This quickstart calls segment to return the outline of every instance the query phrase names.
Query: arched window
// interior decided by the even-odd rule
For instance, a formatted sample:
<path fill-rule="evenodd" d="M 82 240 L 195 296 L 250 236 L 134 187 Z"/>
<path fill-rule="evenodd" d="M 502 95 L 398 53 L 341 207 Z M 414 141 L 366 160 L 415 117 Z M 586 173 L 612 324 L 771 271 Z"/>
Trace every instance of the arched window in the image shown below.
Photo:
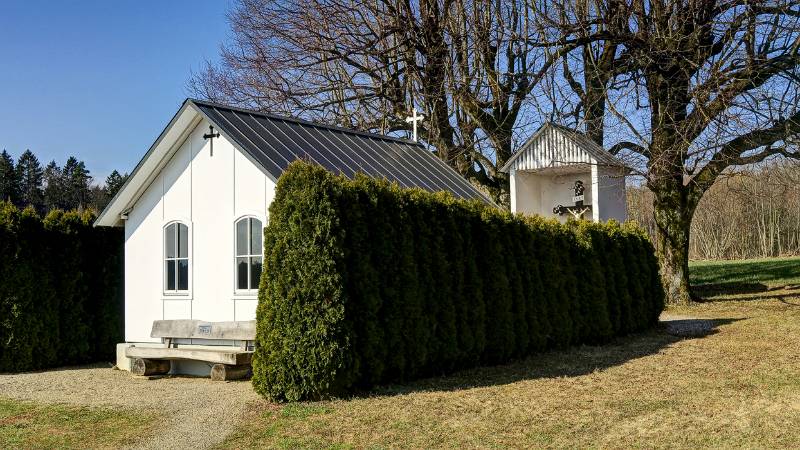
<path fill-rule="evenodd" d="M 164 273 L 165 291 L 176 293 L 189 291 L 189 230 L 186 224 L 178 222 L 174 222 L 167 225 L 164 229 Z"/>
<path fill-rule="evenodd" d="M 263 251 L 262 244 L 263 227 L 262 223 L 259 219 L 252 217 L 246 217 L 237 221 L 235 225 L 235 243 L 236 291 L 253 291 L 258 289 L 259 282 L 262 270 Z"/>

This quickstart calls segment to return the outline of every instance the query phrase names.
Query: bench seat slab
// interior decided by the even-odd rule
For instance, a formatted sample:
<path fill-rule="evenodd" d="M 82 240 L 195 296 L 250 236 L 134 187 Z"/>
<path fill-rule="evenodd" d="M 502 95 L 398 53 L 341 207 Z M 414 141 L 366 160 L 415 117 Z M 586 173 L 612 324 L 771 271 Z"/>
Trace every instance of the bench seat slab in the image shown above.
<path fill-rule="evenodd" d="M 133 346 L 127 348 L 125 352 L 127 357 L 158 360 L 192 360 L 203 361 L 216 364 L 234 365 L 234 366 L 251 364 L 253 351 L 249 351 L 233 349 L 222 349 L 218 350 L 206 349 L 198 349 L 185 347 L 181 348 L 165 348 L 137 347 Z"/>

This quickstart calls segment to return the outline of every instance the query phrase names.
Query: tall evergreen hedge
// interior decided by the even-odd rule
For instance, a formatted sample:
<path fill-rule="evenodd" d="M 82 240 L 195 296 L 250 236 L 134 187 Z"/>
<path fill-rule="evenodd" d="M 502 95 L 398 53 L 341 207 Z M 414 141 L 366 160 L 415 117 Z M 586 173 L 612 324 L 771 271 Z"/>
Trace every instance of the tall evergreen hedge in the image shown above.
<path fill-rule="evenodd" d="M 265 234 L 265 269 L 261 278 L 253 384 L 259 393 L 273 400 L 296 400 L 335 395 L 384 383 L 446 373 L 461 368 L 505 362 L 544 350 L 582 343 L 600 343 L 619 335 L 643 330 L 654 325 L 663 307 L 664 295 L 652 246 L 641 230 L 630 225 L 571 222 L 565 225 L 538 217 L 517 216 L 477 202 L 460 201 L 447 194 L 401 189 L 391 183 L 362 176 L 349 180 L 303 162 L 294 163 L 280 178 Z"/>
<path fill-rule="evenodd" d="M 14 372 L 114 359 L 115 344 L 123 340 L 124 321 L 123 286 L 123 238 L 120 229 L 92 228 L 94 213 L 54 210 L 42 219 L 31 208 L 20 210 L 8 202 L 0 202 L 0 372 Z"/>

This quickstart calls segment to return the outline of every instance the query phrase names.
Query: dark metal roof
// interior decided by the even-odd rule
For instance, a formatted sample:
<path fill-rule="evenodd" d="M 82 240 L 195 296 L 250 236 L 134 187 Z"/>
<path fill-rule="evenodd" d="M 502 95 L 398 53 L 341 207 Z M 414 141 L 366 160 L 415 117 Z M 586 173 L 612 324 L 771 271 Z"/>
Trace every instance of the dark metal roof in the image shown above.
<path fill-rule="evenodd" d="M 431 191 L 448 191 L 458 198 L 490 201 L 486 196 L 451 168 L 419 144 L 408 140 L 362 132 L 249 110 L 231 107 L 199 100 L 188 100 L 227 137 L 264 167 L 276 180 L 292 161 L 299 159 L 309 160 L 334 173 L 350 177 L 359 172 L 374 177 L 396 182 L 403 187 L 416 187 Z"/>

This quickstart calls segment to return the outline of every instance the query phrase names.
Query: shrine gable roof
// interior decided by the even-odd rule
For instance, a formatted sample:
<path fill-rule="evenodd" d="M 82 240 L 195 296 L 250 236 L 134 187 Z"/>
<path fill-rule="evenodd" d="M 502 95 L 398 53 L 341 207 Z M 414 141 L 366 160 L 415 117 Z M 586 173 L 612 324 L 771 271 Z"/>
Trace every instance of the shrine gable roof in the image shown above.
<path fill-rule="evenodd" d="M 523 170 L 532 171 L 570 166 L 593 165 L 628 168 L 621 160 L 605 150 L 583 133 L 551 122 L 547 122 L 538 129 L 505 164 L 500 170 L 507 173 L 512 170 Z"/>

